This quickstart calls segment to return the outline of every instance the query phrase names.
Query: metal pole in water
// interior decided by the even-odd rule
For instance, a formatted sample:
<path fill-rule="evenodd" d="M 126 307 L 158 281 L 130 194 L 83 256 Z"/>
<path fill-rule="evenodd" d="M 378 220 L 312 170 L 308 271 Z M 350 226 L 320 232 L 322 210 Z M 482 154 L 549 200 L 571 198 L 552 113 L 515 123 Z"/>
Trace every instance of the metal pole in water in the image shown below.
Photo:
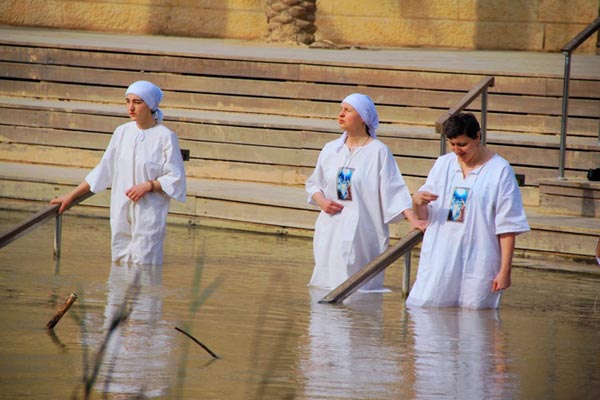
<path fill-rule="evenodd" d="M 411 250 L 409 250 L 404 256 L 405 266 L 404 270 L 403 277 L 402 289 L 404 298 L 407 298 L 409 294 L 410 285 L 411 263 Z"/>
<path fill-rule="evenodd" d="M 57 214 L 55 219 L 56 221 L 55 227 L 54 244 L 54 259 L 59 261 L 60 257 L 61 245 L 62 223 L 62 214 L 58 213 Z"/>
<path fill-rule="evenodd" d="M 406 234 L 403 238 L 382 253 L 347 279 L 321 299 L 318 303 L 340 303 L 357 290 L 365 283 L 379 273 L 388 267 L 407 252 L 413 247 L 422 241 L 423 237 L 423 232 L 414 228 Z"/>

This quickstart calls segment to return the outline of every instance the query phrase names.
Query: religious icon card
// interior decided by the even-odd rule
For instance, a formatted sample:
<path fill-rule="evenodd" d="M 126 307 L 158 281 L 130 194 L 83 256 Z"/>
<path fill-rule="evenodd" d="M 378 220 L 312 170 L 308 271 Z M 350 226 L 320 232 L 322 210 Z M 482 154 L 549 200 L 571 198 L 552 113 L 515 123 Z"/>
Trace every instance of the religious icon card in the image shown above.
<path fill-rule="evenodd" d="M 470 189 L 463 187 L 454 187 L 452 192 L 449 211 L 447 220 L 449 221 L 463 223 L 466 210 L 467 199 L 469 194 Z"/>
<path fill-rule="evenodd" d="M 340 168 L 338 172 L 337 183 L 337 195 L 339 200 L 351 201 L 352 199 L 351 181 L 353 172 L 354 172 L 354 168 Z"/>

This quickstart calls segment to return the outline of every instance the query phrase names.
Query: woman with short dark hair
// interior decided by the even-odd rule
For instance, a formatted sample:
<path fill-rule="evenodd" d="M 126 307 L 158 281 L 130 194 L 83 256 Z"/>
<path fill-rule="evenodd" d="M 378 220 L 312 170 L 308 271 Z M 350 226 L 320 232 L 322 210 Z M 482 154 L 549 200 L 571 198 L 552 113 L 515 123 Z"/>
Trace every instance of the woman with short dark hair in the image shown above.
<path fill-rule="evenodd" d="M 460 113 L 446 120 L 444 131 L 452 152 L 439 157 L 428 175 L 426 182 L 413 196 L 413 209 L 420 219 L 428 220 L 429 224 L 424 236 L 416 281 L 406 302 L 407 306 L 485 308 L 498 308 L 502 291 L 511 286 L 511 266 L 517 234 L 529 231 L 520 191 L 512 168 L 506 160 L 482 144 L 479 124 L 473 114 Z"/>

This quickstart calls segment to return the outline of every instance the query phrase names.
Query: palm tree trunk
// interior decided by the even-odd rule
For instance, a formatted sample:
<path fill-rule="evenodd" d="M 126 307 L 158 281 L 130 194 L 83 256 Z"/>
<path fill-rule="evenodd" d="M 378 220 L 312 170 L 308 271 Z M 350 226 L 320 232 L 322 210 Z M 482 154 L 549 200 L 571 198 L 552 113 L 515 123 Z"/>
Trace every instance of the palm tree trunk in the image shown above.
<path fill-rule="evenodd" d="M 265 13 L 267 17 L 268 27 L 267 40 L 277 42 L 289 42 L 307 44 L 312 44 L 315 40 L 314 34 L 317 28 L 314 23 L 316 18 L 316 0 L 267 0 Z"/>

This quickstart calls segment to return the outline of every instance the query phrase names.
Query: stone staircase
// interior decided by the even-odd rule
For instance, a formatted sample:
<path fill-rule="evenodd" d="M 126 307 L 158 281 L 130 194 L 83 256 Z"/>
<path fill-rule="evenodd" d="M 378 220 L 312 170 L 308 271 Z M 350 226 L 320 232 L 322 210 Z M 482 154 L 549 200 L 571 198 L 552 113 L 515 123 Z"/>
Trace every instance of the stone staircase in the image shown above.
<path fill-rule="evenodd" d="M 37 209 L 55 195 L 73 188 L 98 161 L 116 126 L 128 120 L 123 107 L 124 90 L 133 80 L 148 79 L 163 87 L 165 123 L 179 135 L 181 147 L 190 150 L 190 161 L 185 164 L 189 182 L 188 200 L 182 205 L 173 202 L 171 221 L 310 236 L 318 210 L 307 204 L 302 184 L 313 168 L 322 145 L 340 135 L 335 118 L 341 98 L 352 92 L 365 92 L 375 100 L 382 122 L 377 134 L 391 149 L 409 186 L 414 190 L 423 182 L 440 150 L 440 137 L 434 131 L 435 120 L 484 77 L 493 74 L 496 83 L 489 93 L 488 145 L 512 163 L 516 173 L 526 176 L 522 191 L 532 231 L 517 240 L 517 254 L 524 257 L 591 262 L 599 233 L 600 183 L 583 180 L 588 169 L 600 166 L 598 123 L 600 115 L 600 57 L 575 58 L 572 79 L 565 180 L 557 180 L 562 82 L 561 55 L 544 54 L 402 50 L 322 50 L 278 47 L 226 41 L 0 27 L 0 208 Z M 73 212 L 107 216 L 108 195 L 104 192 L 88 200 Z M 401 223 L 391 229 L 393 237 L 401 237 L 407 227 Z M 470 111 L 480 113 L 480 104 L 472 104 Z"/>

